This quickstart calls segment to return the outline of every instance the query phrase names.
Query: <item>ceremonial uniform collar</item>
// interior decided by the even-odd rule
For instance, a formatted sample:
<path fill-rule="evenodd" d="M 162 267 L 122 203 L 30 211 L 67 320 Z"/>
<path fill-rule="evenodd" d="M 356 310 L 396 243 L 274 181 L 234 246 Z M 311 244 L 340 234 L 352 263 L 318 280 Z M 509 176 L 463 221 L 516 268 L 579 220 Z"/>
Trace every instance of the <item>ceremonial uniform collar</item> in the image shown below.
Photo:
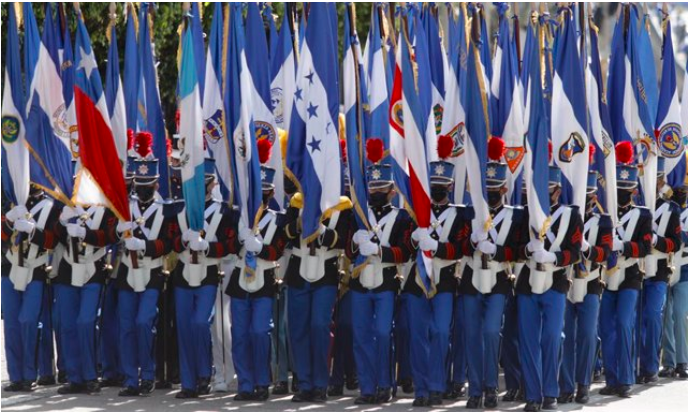
<path fill-rule="evenodd" d="M 392 210 L 392 208 L 391 204 L 387 204 L 387 205 L 380 207 L 370 207 L 373 212 L 376 218 L 380 218 L 388 213 Z"/>

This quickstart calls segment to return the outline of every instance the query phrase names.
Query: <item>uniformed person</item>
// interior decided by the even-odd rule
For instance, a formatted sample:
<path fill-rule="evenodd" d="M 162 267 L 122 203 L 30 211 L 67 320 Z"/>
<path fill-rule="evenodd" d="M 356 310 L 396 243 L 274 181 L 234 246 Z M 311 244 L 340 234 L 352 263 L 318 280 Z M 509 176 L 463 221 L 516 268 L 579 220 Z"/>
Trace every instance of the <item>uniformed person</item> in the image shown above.
<path fill-rule="evenodd" d="M 37 355 L 39 318 L 43 307 L 43 296 L 51 252 L 57 244 L 57 238 L 53 230 L 54 224 L 59 215 L 59 210 L 40 188 L 31 186 L 26 204 L 15 206 L 2 217 L 2 238 L 3 246 L 9 246 L 4 256 L 2 270 L 2 308 L 5 344 L 5 353 L 10 384 L 2 389 L 7 392 L 32 391 L 32 386 L 37 376 Z"/>
<path fill-rule="evenodd" d="M 625 398 L 630 396 L 632 386 L 635 381 L 633 353 L 633 331 L 635 323 L 638 296 L 642 281 L 642 275 L 639 265 L 639 260 L 645 257 L 652 249 L 652 215 L 648 209 L 634 205 L 633 197 L 637 194 L 638 167 L 631 164 L 633 157 L 633 149 L 630 142 L 619 142 L 616 147 L 617 169 L 617 193 L 619 225 L 614 236 L 612 252 L 617 256 L 616 265 L 608 268 L 604 275 L 605 289 L 602 296 L 600 311 L 600 327 L 599 331 L 602 347 L 602 356 L 606 386 L 599 391 L 603 395 L 617 395 Z"/>
<path fill-rule="evenodd" d="M 543 240 L 536 234 L 526 246 L 527 263 L 522 269 L 516 285 L 519 329 L 519 346 L 521 365 L 524 377 L 526 402 L 525 411 L 553 410 L 557 408 L 557 399 L 559 395 L 558 376 L 559 358 L 567 293 L 569 288 L 568 267 L 579 261 L 583 229 L 581 212 L 577 207 L 560 205 L 559 200 L 561 192 L 561 171 L 555 166 L 550 166 L 549 177 L 549 189 L 551 212 L 551 224 Z"/>

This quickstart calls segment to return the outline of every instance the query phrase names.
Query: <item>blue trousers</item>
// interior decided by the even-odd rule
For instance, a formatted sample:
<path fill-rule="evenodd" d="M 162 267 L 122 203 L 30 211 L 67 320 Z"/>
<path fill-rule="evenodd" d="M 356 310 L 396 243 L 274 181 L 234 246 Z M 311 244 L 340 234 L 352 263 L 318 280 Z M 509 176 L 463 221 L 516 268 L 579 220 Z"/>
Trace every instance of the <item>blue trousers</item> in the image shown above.
<path fill-rule="evenodd" d="M 575 393 L 575 384 L 590 386 L 597 349 L 597 332 L 600 303 L 600 297 L 595 294 L 587 294 L 583 302 L 574 304 L 567 300 L 564 330 L 565 340 L 559 379 L 560 388 L 562 393 Z"/>
<path fill-rule="evenodd" d="M 61 284 L 51 284 L 53 294 L 52 311 L 52 323 L 54 331 L 55 348 L 56 358 L 56 365 L 58 373 L 62 373 L 66 374 L 66 369 L 64 351 L 64 347 L 62 344 L 61 326 L 60 321 L 59 306 L 58 302 L 61 289 Z"/>
<path fill-rule="evenodd" d="M 270 335 L 273 327 L 272 313 L 273 301 L 272 297 L 250 298 L 243 299 L 232 297 L 230 303 L 231 311 L 232 357 L 238 380 L 238 388 L 240 392 L 252 392 L 256 386 L 270 386 L 270 353 L 271 339 Z"/>
<path fill-rule="evenodd" d="M 675 368 L 677 364 L 688 364 L 688 281 L 681 281 L 670 287 L 667 300 L 667 306 L 664 321 L 664 330 L 662 348 L 662 365 Z M 682 270 L 688 272 L 688 265 L 684 265 Z"/>
<path fill-rule="evenodd" d="M 157 289 L 151 288 L 139 293 L 123 289 L 119 291 L 118 301 L 119 346 L 121 357 L 121 366 L 125 377 L 124 386 L 138 388 L 139 382 L 139 368 L 141 380 L 155 380 L 155 328 L 157 316 L 157 304 L 159 293 Z"/>
<path fill-rule="evenodd" d="M 466 328 L 465 321 L 464 295 L 458 295 L 454 301 L 454 322 L 452 342 L 452 364 L 453 364 L 451 381 L 454 383 L 465 383 L 467 380 L 467 368 L 466 349 L 465 332 Z"/>
<path fill-rule="evenodd" d="M 332 372 L 330 377 L 329 384 L 335 386 L 340 386 L 344 385 L 345 379 L 352 379 L 357 376 L 356 364 L 354 353 L 353 320 L 352 291 L 348 291 L 339 300 L 335 323 L 335 333 L 333 345 L 333 349 Z"/>
<path fill-rule="evenodd" d="M 559 397 L 558 372 L 559 360 L 566 302 L 566 295 L 551 289 L 542 294 L 517 294 L 517 300 L 519 323 L 519 341 L 521 365 L 524 378 L 526 397 L 528 401 L 542 402 L 543 397 Z"/>
<path fill-rule="evenodd" d="M 98 283 L 91 283 L 78 287 L 62 284 L 54 286 L 59 289 L 58 307 L 60 322 L 60 330 L 68 382 L 77 384 L 97 379 L 96 325 L 101 294 L 103 286 Z M 115 342 L 111 342 L 107 344 L 113 346 Z"/>
<path fill-rule="evenodd" d="M 288 287 L 287 291 L 288 321 L 289 337 L 292 350 L 295 371 L 298 377 L 300 391 L 310 391 L 314 389 L 324 389 L 328 386 L 329 376 L 328 355 L 330 344 L 330 328 L 333 307 L 336 299 L 337 286 L 321 286 L 314 288 L 311 284 L 306 282 L 303 288 Z"/>
<path fill-rule="evenodd" d="M 55 374 L 54 368 L 53 321 L 53 313 L 52 309 L 53 303 L 53 289 L 51 284 L 45 283 L 43 289 L 43 293 L 42 308 L 39 323 L 40 330 L 39 335 L 38 366 L 38 377 L 51 376 Z"/>
<path fill-rule="evenodd" d="M 273 309 L 274 331 L 272 335 L 271 358 L 271 367 L 274 380 L 284 382 L 288 381 L 288 375 L 291 359 L 287 346 L 286 305 L 286 286 L 280 286 L 278 292 L 278 297 L 273 304 Z"/>
<path fill-rule="evenodd" d="M 513 293 L 509 293 L 506 298 L 506 302 L 504 314 L 504 319 L 502 331 L 502 346 L 500 359 L 504 372 L 505 385 L 508 390 L 516 390 L 523 387 L 522 376 L 519 354 L 519 342 L 518 319 L 517 301 L 516 297 Z"/>
<path fill-rule="evenodd" d="M 380 293 L 351 291 L 346 295 L 351 295 L 351 304 L 354 312 L 353 317 L 353 351 L 356 362 L 361 395 L 374 395 L 377 389 L 388 389 L 392 387 L 391 359 L 392 359 L 391 334 L 394 308 L 395 292 L 387 291 Z"/>
<path fill-rule="evenodd" d="M 410 333 L 408 309 L 407 298 L 408 293 L 401 293 L 398 298 L 398 309 L 394 320 L 395 344 L 395 357 L 398 364 L 397 381 L 404 380 L 412 378 L 410 356 Z"/>
<path fill-rule="evenodd" d="M 3 275 L 1 282 L 2 313 L 3 315 L 5 351 L 10 382 L 33 381 L 37 378 L 37 361 L 36 352 L 38 344 L 39 320 L 42 305 L 44 285 L 43 281 L 31 281 L 23 292 L 15 290 L 13 285 L 8 276 Z"/>
<path fill-rule="evenodd" d="M 660 350 L 662 330 L 662 319 L 664 307 L 666 302 L 667 288 L 667 283 L 662 281 L 655 281 L 649 279 L 644 281 L 642 297 L 642 327 L 640 341 L 640 374 L 645 375 L 652 375 L 658 373 L 659 367 Z"/>
<path fill-rule="evenodd" d="M 98 359 L 102 370 L 102 375 L 103 379 L 116 379 L 123 375 L 122 371 L 120 353 L 120 347 L 111 343 L 117 343 L 120 336 L 119 328 L 118 303 L 118 290 L 115 286 L 114 280 L 110 280 L 105 287 L 103 302 L 101 303 L 100 314 L 101 319 L 99 335 L 99 355 Z"/>
<path fill-rule="evenodd" d="M 491 294 L 487 295 L 479 294 L 471 295 L 467 293 L 464 298 L 465 329 L 466 355 L 468 367 L 469 391 L 469 396 L 480 397 L 484 391 L 491 388 L 498 389 L 498 369 L 500 334 L 501 326 L 505 303 L 505 296 L 501 294 Z"/>
<path fill-rule="evenodd" d="M 197 387 L 197 381 L 200 377 L 209 379 L 212 375 L 212 351 L 210 330 L 212 322 L 213 312 L 217 290 L 217 285 L 207 285 L 193 288 L 174 287 L 174 293 L 180 368 L 181 383 L 183 389 L 196 391 Z"/>
<path fill-rule="evenodd" d="M 633 350 L 633 330 L 635 323 L 638 290 L 624 289 L 617 291 L 605 290 L 602 297 L 600 312 L 600 327 L 599 332 L 602 345 L 602 355 L 606 384 L 610 386 L 629 385 L 635 384 Z"/>
<path fill-rule="evenodd" d="M 453 293 L 439 293 L 429 300 L 423 296 L 408 295 L 407 299 L 409 315 L 409 322 L 411 335 L 410 346 L 412 374 L 416 397 L 428 397 L 430 392 L 444 392 L 446 388 L 446 364 L 449 347 L 449 335 L 453 310 Z"/>

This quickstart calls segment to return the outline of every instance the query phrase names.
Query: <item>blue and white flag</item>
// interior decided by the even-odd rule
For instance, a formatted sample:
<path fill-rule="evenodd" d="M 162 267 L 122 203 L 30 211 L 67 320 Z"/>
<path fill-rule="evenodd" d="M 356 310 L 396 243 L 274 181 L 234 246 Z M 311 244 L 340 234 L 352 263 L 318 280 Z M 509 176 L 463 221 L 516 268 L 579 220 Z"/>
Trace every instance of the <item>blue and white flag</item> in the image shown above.
<path fill-rule="evenodd" d="M 74 57 L 69 29 L 69 25 L 66 25 L 64 32 L 64 44 L 62 54 L 61 74 L 63 95 L 66 109 L 65 118 L 66 123 L 65 128 L 68 132 L 70 142 L 74 158 L 78 152 L 79 144 L 79 138 L 75 104 L 74 99 L 75 73 Z"/>
<path fill-rule="evenodd" d="M 291 31 L 289 27 L 289 21 L 285 17 L 280 28 L 279 33 L 274 52 L 271 57 L 270 65 L 271 85 L 271 106 L 277 127 L 289 132 L 295 88 L 296 70 L 296 63 L 294 49 L 294 44 Z"/>
<path fill-rule="evenodd" d="M 112 20 L 108 29 L 110 34 L 110 42 L 106 72 L 106 80 L 105 93 L 112 131 L 118 155 L 124 171 L 126 171 L 127 149 L 127 127 L 126 110 L 124 97 L 124 93 L 120 76 L 119 56 L 117 44 L 116 27 L 116 20 L 111 16 Z"/>
<path fill-rule="evenodd" d="M 572 13 L 569 9 L 563 12 L 561 22 L 559 27 L 558 48 L 555 56 L 552 97 L 552 129 L 557 131 L 552 136 L 553 157 L 556 165 L 562 170 L 562 203 L 568 205 L 577 205 L 582 214 L 585 210 L 587 176 L 589 157 L 587 106 L 585 95 L 579 92 L 585 89 L 584 73 L 580 63 L 577 40 Z"/>
<path fill-rule="evenodd" d="M 13 203 L 17 205 L 25 205 L 28 197 L 30 176 L 29 163 L 29 153 L 25 145 L 24 98 L 23 91 L 17 19 L 15 12 L 15 4 L 11 3 L 8 9 L 7 36 L 5 40 L 5 66 L 4 87 L 2 101 L 2 138 L 3 180 L 9 176 L 9 181 L 3 181 L 3 190 Z M 10 184 L 9 188 L 4 187 L 6 182 Z"/>
<path fill-rule="evenodd" d="M 422 21 L 428 44 L 432 94 L 432 108 L 435 121 L 436 133 L 439 134 L 441 130 L 444 107 L 445 107 L 445 74 L 447 63 L 447 55 L 440 37 L 439 26 L 437 18 L 438 11 L 436 3 L 429 3 L 424 5 L 423 10 L 423 17 Z"/>
<path fill-rule="evenodd" d="M 335 68 L 338 64 L 337 51 L 331 47 L 336 40 L 337 28 L 332 26 L 332 20 L 327 5 L 323 3 L 312 3 L 310 9 L 310 14 L 304 42 L 301 48 L 300 60 L 296 80 L 294 107 L 291 120 L 287 153 L 287 167 L 300 184 L 304 199 L 304 208 L 302 212 L 302 237 L 309 241 L 317 236 L 322 214 L 328 209 L 338 204 L 341 193 L 340 145 L 338 135 L 339 91 Z"/>
<path fill-rule="evenodd" d="M 200 92 L 200 86 L 198 81 L 193 32 L 192 28 L 186 27 L 184 31 L 179 80 L 180 137 L 183 142 L 181 175 L 182 179 L 182 189 L 186 207 L 186 215 L 190 230 L 199 231 L 204 230 L 205 195 L 204 164 L 205 160 L 203 138 L 203 123 Z M 202 59 L 202 55 L 197 58 Z"/>
<path fill-rule="evenodd" d="M 201 104 L 203 101 L 205 86 L 205 75 L 206 71 L 205 66 L 205 59 L 202 58 L 205 56 L 205 45 L 201 19 L 202 15 L 200 8 L 203 4 L 200 2 L 191 2 L 191 29 L 193 33 L 194 51 L 196 65 L 197 69 L 196 71 L 200 88 Z"/>
<path fill-rule="evenodd" d="M 25 87 L 27 100 L 26 105 L 30 104 L 29 100 L 30 96 L 31 84 L 33 80 L 39 53 L 41 39 L 33 10 L 33 3 L 25 1 L 22 5 L 22 11 L 24 26 L 24 70 L 26 71 L 25 82 Z M 27 113 L 28 116 L 28 108 Z"/>
<path fill-rule="evenodd" d="M 27 104 L 26 140 L 31 156 L 30 174 L 32 182 L 40 186 L 56 199 L 66 204 L 71 204 L 69 198 L 72 194 L 73 184 L 72 166 L 71 162 L 73 149 L 71 148 L 70 135 L 66 120 L 64 100 L 60 75 L 53 19 L 45 19 L 45 25 L 41 41 L 37 44 L 26 43 L 26 54 L 38 57 L 33 68 L 26 73 L 34 73 L 30 85 Z M 25 40 L 38 37 L 35 24 L 26 24 Z M 31 4 L 25 5 L 24 16 L 27 21 L 35 21 Z"/>
<path fill-rule="evenodd" d="M 251 111 L 257 140 L 266 139 L 271 142 L 271 155 L 266 165 L 272 167 L 275 171 L 274 183 L 275 189 L 274 199 L 281 209 L 284 202 L 284 183 L 283 178 L 284 174 L 281 149 L 275 117 L 272 112 L 271 89 L 269 67 L 269 55 L 263 20 L 260 12 L 256 3 L 250 2 L 248 6 L 246 21 L 246 59 L 248 67 L 249 86 L 252 105 Z"/>
<path fill-rule="evenodd" d="M 640 17 L 641 13 L 639 4 L 633 4 L 631 7 L 637 11 L 637 25 L 628 27 L 637 27 L 638 31 L 635 43 L 635 49 L 638 56 L 638 61 L 643 63 L 639 68 L 642 83 L 645 87 L 644 93 L 647 109 L 650 119 L 654 121 L 657 116 L 659 94 L 658 85 L 658 79 L 655 64 L 656 60 L 649 31 L 652 24 L 650 16 L 645 3 L 643 3 L 642 18 Z M 653 62 L 653 64 L 646 64 L 646 62 Z"/>
<path fill-rule="evenodd" d="M 272 10 L 271 3 L 261 3 L 262 9 L 261 14 L 268 24 L 269 34 L 269 47 L 268 45 L 270 63 L 272 61 L 274 56 L 279 45 L 279 41 L 278 40 L 279 34 L 276 26 L 275 17 Z M 284 21 L 285 22 L 289 19 L 285 16 Z"/>
<path fill-rule="evenodd" d="M 681 98 L 681 120 L 682 128 L 684 135 L 683 140 L 684 144 L 684 148 L 688 146 L 688 82 L 684 81 L 683 86 Z M 684 79 L 688 79 L 688 61 L 684 72 Z"/>
<path fill-rule="evenodd" d="M 390 145 L 389 110 L 389 95 L 387 78 L 387 72 L 385 64 L 385 50 L 381 41 L 379 5 L 373 5 L 373 12 L 371 18 L 371 24 L 366 49 L 368 53 L 368 59 L 363 61 L 367 69 L 367 73 L 361 81 L 362 91 L 367 90 L 367 101 L 370 111 L 369 128 L 363 138 L 377 138 L 382 140 L 385 150 L 389 150 Z M 345 89 L 345 97 L 348 93 L 352 93 L 356 90 L 349 90 Z M 357 43 L 354 48 L 360 48 Z M 365 155 L 362 159 L 366 162 Z"/>
<path fill-rule="evenodd" d="M 687 131 L 682 130 L 681 119 L 681 109 L 679 104 L 678 93 L 671 27 L 669 18 L 667 15 L 663 23 L 664 33 L 664 40 L 662 58 L 662 80 L 659 101 L 656 126 L 657 132 L 657 143 L 659 152 L 665 159 L 665 172 L 668 184 L 672 187 L 679 187 L 683 185 L 686 173 L 686 166 L 685 149 L 683 143 L 683 137 Z M 684 105 L 688 105 L 687 101 Z"/>
<path fill-rule="evenodd" d="M 123 80 L 127 127 L 133 131 L 137 131 L 139 115 L 138 101 L 140 82 L 139 58 L 137 40 L 137 18 L 133 3 L 126 3 L 127 15 L 124 60 L 124 80 Z"/>

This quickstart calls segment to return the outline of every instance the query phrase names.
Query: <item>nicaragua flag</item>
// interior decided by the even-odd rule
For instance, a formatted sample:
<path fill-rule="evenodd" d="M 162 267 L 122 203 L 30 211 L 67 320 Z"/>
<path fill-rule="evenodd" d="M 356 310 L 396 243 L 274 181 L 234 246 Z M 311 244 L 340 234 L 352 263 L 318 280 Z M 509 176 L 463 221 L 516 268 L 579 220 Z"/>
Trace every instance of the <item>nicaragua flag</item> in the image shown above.
<path fill-rule="evenodd" d="M 564 204 L 578 206 L 582 214 L 585 210 L 587 173 L 582 172 L 588 171 L 589 153 L 587 115 L 587 103 L 584 95 L 579 92 L 585 89 L 584 76 L 579 57 L 576 33 L 574 27 L 575 22 L 571 10 L 563 11 L 559 31 L 557 52 L 555 55 L 552 97 L 552 127 L 557 129 L 552 135 L 553 159 L 562 172 L 562 200 Z"/>
<path fill-rule="evenodd" d="M 106 79 L 105 94 L 112 133 L 114 138 L 118 156 L 124 172 L 126 167 L 127 153 L 127 122 L 124 95 L 120 74 L 119 57 L 116 32 L 116 21 L 114 17 L 111 17 L 110 25 L 108 29 L 110 34 L 110 44 L 108 52 L 108 59 L 106 71 Z"/>
<path fill-rule="evenodd" d="M 81 11 L 77 8 L 77 29 L 75 43 L 76 55 L 75 66 L 76 81 L 74 91 L 74 96 L 77 120 L 79 127 L 79 152 L 81 163 L 81 168 L 78 173 L 72 199 L 74 203 L 84 205 L 105 205 L 116 215 L 119 220 L 130 221 L 129 200 L 123 174 L 114 172 L 122 170 L 119 161 L 115 142 L 110 124 L 110 118 L 99 72 L 89 36 L 84 23 Z"/>
<path fill-rule="evenodd" d="M 223 200 L 230 200 L 230 193 L 233 189 L 233 178 L 229 145 L 226 134 L 226 130 L 223 97 L 223 72 L 222 65 L 224 48 L 228 39 L 224 32 L 224 14 L 225 6 L 217 1 L 214 5 L 214 10 L 206 61 L 205 88 L 202 107 L 204 122 L 204 136 L 210 155 L 215 161 L 216 169 L 219 180 L 219 185 Z"/>
<path fill-rule="evenodd" d="M 257 140 L 266 139 L 271 142 L 272 153 L 266 165 L 274 168 L 276 172 L 274 177 L 275 193 L 274 199 L 281 209 L 284 203 L 284 191 L 282 155 L 275 118 L 272 112 L 271 89 L 269 67 L 266 63 L 269 59 L 268 46 L 262 17 L 256 3 L 250 2 L 248 6 L 245 31 L 247 42 L 246 52 L 245 50 L 252 106 L 251 111 Z"/>
<path fill-rule="evenodd" d="M 25 3 L 24 14 L 27 23 L 25 27 L 26 55 L 37 56 L 34 68 L 27 69 L 27 73 L 33 73 L 27 104 L 26 141 L 29 148 L 31 165 L 30 169 L 31 181 L 45 190 L 54 198 L 66 204 L 71 204 L 70 197 L 73 189 L 72 152 L 70 137 L 65 115 L 65 106 L 59 69 L 55 32 L 52 27 L 53 19 L 46 19 L 43 35 L 40 42 L 34 44 L 28 40 L 39 37 L 31 4 Z"/>
<path fill-rule="evenodd" d="M 184 30 L 179 80 L 180 135 L 184 143 L 181 173 L 183 194 L 186 205 L 186 216 L 191 230 L 199 232 L 204 229 L 205 195 L 204 166 L 205 160 L 203 138 L 203 125 L 200 92 L 200 86 L 198 82 L 197 69 L 193 36 L 193 29 L 188 27 L 190 18 L 186 16 L 186 26 Z"/>
<path fill-rule="evenodd" d="M 30 176 L 29 163 L 29 154 L 25 142 L 24 102 L 17 20 L 15 12 L 15 4 L 11 4 L 7 9 L 8 13 L 7 32 L 6 42 L 4 87 L 2 101 L 2 134 L 3 190 L 9 197 L 12 203 L 16 205 L 25 205 L 28 197 Z M 11 185 L 6 187 L 5 182 Z"/>
<path fill-rule="evenodd" d="M 665 172 L 669 186 L 675 188 L 683 185 L 686 173 L 686 162 L 683 141 L 684 131 L 681 124 L 681 111 L 678 98 L 678 93 L 672 37 L 670 21 L 668 15 L 663 20 L 664 40 L 662 51 L 662 78 L 658 109 L 656 138 L 659 151 L 665 159 Z M 687 101 L 684 105 L 688 105 Z"/>
<path fill-rule="evenodd" d="M 337 50 L 331 46 L 336 40 L 336 27 L 332 27 L 332 19 L 327 5 L 323 3 L 313 3 L 310 7 L 310 13 L 304 42 L 301 46 L 300 60 L 296 80 L 296 86 L 287 151 L 287 166 L 300 185 L 304 198 L 304 208 L 302 212 L 303 238 L 308 242 L 316 237 L 323 212 L 338 204 L 341 192 L 340 145 L 338 135 L 338 115 L 339 111 L 338 80 L 334 68 L 338 65 Z"/>
<path fill-rule="evenodd" d="M 126 114 L 127 128 L 136 131 L 138 122 L 139 114 L 138 101 L 140 77 L 139 62 L 137 39 L 137 19 L 133 3 L 126 3 L 127 15 L 124 61 L 124 94 Z"/>
<path fill-rule="evenodd" d="M 276 43 L 274 52 L 271 56 L 270 62 L 271 88 L 271 107 L 277 127 L 289 131 L 295 89 L 296 69 L 296 63 L 294 49 L 294 44 L 288 20 L 285 18 L 282 23 Z"/>
<path fill-rule="evenodd" d="M 248 68 L 245 51 L 244 32 L 242 25 L 242 5 L 238 3 L 232 3 L 229 15 L 229 53 L 227 60 L 224 106 L 227 119 L 227 131 L 232 134 L 230 147 L 235 171 L 235 188 L 233 203 L 238 205 L 241 212 L 241 218 L 240 227 L 255 228 L 260 215 L 260 209 L 262 202 L 261 178 L 254 124 L 251 114 L 252 102 L 251 77 Z"/>

